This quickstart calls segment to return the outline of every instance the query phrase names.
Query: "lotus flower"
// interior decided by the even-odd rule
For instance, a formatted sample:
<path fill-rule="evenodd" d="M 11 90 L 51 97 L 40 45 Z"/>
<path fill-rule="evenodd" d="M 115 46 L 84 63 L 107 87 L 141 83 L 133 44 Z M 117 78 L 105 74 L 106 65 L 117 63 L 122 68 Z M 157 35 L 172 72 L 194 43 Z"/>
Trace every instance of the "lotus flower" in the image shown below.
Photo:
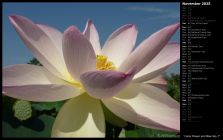
<path fill-rule="evenodd" d="M 25 64 L 14 65 L 3 68 L 3 94 L 14 98 L 32 101 L 44 102 L 65 100 L 69 99 L 62 107 L 57 116 L 52 129 L 52 137 L 105 137 L 105 118 L 103 112 L 102 103 L 112 112 L 119 117 L 125 120 L 141 126 L 156 129 L 179 132 L 180 127 L 179 103 L 170 97 L 162 88 L 166 83 L 164 79 L 161 75 L 164 71 L 175 63 L 179 58 L 179 52 L 180 48 L 178 43 L 168 43 L 170 39 L 179 27 L 179 23 L 168 26 L 154 33 L 142 42 L 137 48 L 133 50 L 136 41 L 137 33 L 136 25 L 129 24 L 122 26 L 111 34 L 101 50 L 98 32 L 90 19 L 87 23 L 85 29 L 82 34 L 75 26 L 71 26 L 62 33 L 55 29 L 46 25 L 36 24 L 24 17 L 15 15 L 9 17 L 10 21 L 25 44 L 33 54 L 41 63 L 44 67 Z"/>

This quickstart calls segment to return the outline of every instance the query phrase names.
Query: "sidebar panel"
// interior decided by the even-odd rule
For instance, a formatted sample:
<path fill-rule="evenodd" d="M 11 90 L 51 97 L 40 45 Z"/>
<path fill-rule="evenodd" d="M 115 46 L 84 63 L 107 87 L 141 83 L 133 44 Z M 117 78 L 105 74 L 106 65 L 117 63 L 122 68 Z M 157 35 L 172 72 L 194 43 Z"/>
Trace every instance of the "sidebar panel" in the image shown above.
<path fill-rule="evenodd" d="M 181 136 L 185 138 L 199 138 L 203 137 L 210 138 L 215 138 L 220 137 L 221 130 L 220 121 L 220 115 L 223 109 L 220 106 L 220 101 L 219 97 L 223 92 L 219 92 L 218 82 L 217 77 L 221 78 L 217 73 L 217 64 L 216 66 L 217 58 L 217 50 L 221 50 L 222 44 L 221 46 L 217 45 L 217 24 L 216 20 L 217 16 L 216 10 L 217 6 L 215 1 L 207 1 L 203 2 L 196 0 L 183 0 L 181 3 Z"/>

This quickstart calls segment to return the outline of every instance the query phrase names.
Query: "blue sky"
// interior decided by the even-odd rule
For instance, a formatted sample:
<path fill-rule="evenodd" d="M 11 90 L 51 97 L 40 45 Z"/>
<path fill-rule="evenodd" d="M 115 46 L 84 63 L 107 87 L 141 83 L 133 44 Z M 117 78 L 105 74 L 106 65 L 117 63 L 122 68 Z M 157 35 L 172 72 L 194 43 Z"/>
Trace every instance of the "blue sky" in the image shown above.
<path fill-rule="evenodd" d="M 19 37 L 10 23 L 8 17 L 10 15 L 15 14 L 24 16 L 30 19 L 36 23 L 40 23 L 44 24 L 49 25 L 58 29 L 62 32 L 71 25 L 76 25 L 82 32 L 88 19 L 92 19 L 99 33 L 102 46 L 107 38 L 111 33 L 122 25 L 131 23 L 136 25 L 138 29 L 138 35 L 137 39 L 136 46 L 147 37 L 154 32 L 159 29 L 170 24 L 175 23 L 180 21 L 180 3 L 146 3 L 3 3 L 3 66 L 15 64 L 22 64 L 26 63 L 33 57 L 31 53 L 25 46 Z M 169 73 L 179 73 L 179 63 L 178 63 L 167 71 Z M 172 37 L 171 41 L 180 41 L 180 36 L 179 31 Z"/>

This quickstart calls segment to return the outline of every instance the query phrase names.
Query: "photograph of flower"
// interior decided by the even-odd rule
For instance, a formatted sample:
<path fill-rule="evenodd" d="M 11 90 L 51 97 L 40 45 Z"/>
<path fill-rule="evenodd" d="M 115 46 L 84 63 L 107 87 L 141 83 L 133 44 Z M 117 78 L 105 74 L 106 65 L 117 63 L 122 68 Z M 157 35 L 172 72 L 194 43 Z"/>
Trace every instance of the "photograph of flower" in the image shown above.
<path fill-rule="evenodd" d="M 153 137 L 179 137 L 180 131 L 179 77 L 180 42 L 179 35 L 180 22 L 179 3 L 151 3 L 146 3 L 3 3 L 3 82 L 2 86 L 3 108 L 3 137 L 100 137 L 113 138 L 124 137 L 128 138 Z"/>

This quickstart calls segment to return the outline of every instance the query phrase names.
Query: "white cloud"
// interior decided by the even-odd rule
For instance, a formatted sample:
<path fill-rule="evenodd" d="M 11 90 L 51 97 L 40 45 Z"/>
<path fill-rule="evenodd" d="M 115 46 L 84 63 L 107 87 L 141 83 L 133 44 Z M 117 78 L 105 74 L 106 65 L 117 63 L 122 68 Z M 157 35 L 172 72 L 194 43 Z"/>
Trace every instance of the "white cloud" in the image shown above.
<path fill-rule="evenodd" d="M 163 9 L 155 7 L 142 7 L 134 6 L 132 7 L 128 7 L 127 9 L 131 11 L 138 11 L 151 12 L 162 13 L 165 11 Z"/>
<path fill-rule="evenodd" d="M 127 10 L 131 11 L 135 11 L 148 12 L 153 14 L 157 14 L 157 15 L 153 17 L 149 17 L 144 20 L 147 20 L 163 19 L 171 18 L 172 19 L 176 19 L 180 17 L 179 11 L 178 13 L 177 11 L 170 9 L 162 9 L 158 7 L 145 7 L 135 6 L 131 6 L 133 7 L 128 7 Z"/>
<path fill-rule="evenodd" d="M 167 14 L 158 16 L 150 17 L 149 17 L 144 20 L 151 20 L 164 19 L 169 19 L 167 18 L 175 19 L 180 18 L 180 17 L 179 13 L 169 13 Z"/>

